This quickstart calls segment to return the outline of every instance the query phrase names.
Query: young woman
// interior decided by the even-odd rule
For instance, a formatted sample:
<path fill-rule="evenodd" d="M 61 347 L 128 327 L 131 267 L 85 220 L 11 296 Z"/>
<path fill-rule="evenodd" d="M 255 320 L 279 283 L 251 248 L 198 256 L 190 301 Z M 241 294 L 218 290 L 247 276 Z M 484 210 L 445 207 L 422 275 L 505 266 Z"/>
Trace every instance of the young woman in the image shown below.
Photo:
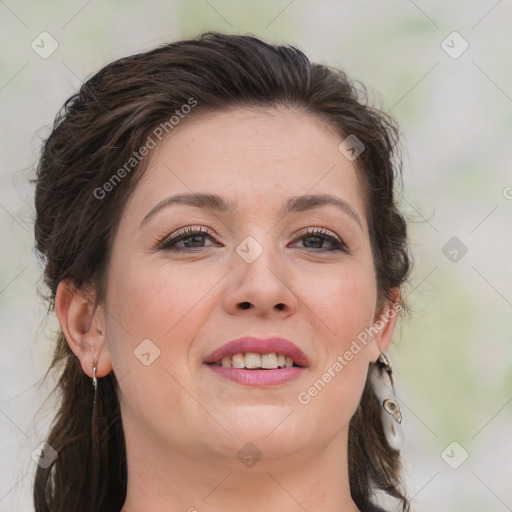
<path fill-rule="evenodd" d="M 44 261 L 44 277 L 61 327 L 51 368 L 59 371 L 60 406 L 34 479 L 34 499 L 36 511 L 283 511 L 380 511 L 379 495 L 395 498 L 401 510 L 409 509 L 400 476 L 400 408 L 393 395 L 392 367 L 385 355 L 403 300 L 400 291 L 410 271 L 405 222 L 396 205 L 393 189 L 401 167 L 397 153 L 398 131 L 392 119 L 370 106 L 343 72 L 312 63 L 295 47 L 273 45 L 250 36 L 207 33 L 191 40 L 177 42 L 112 62 L 91 78 L 66 103 L 44 145 L 36 179 L 36 246 Z"/>

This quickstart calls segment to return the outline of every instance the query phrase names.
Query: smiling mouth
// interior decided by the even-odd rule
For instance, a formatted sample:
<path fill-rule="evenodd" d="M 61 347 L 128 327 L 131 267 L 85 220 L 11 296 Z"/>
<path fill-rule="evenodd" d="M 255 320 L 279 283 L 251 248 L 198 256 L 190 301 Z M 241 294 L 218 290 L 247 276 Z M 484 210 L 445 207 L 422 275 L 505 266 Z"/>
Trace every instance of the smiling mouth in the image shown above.
<path fill-rule="evenodd" d="M 248 352 L 244 353 L 237 353 L 232 356 L 224 356 L 221 360 L 211 363 L 206 363 L 210 365 L 235 368 L 241 369 L 270 370 L 282 369 L 292 367 L 301 367 L 299 364 L 295 363 L 292 358 L 275 352 L 263 354 L 252 352 Z"/>

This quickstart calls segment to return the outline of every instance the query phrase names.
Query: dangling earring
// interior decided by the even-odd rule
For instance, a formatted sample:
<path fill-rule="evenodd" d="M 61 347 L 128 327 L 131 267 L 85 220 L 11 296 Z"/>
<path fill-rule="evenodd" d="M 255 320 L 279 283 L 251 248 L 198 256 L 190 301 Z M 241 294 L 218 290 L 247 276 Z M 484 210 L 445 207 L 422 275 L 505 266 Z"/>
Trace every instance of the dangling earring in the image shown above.
<path fill-rule="evenodd" d="M 392 368 L 388 358 L 381 352 L 377 362 L 377 366 L 373 373 L 373 383 L 375 393 L 382 407 L 382 417 L 383 427 L 387 443 L 392 448 L 399 451 L 402 445 L 403 438 L 403 434 L 401 425 L 402 417 L 399 405 L 394 398 L 389 398 L 390 393 L 394 396 L 394 386 L 392 374 Z M 388 375 L 391 387 L 387 383 L 384 377 L 384 371 Z"/>
<path fill-rule="evenodd" d="M 93 405 L 97 404 L 96 403 L 96 396 L 97 386 L 96 369 L 97 369 L 95 364 L 93 367 L 93 375 L 92 380 L 94 389 L 93 400 Z"/>

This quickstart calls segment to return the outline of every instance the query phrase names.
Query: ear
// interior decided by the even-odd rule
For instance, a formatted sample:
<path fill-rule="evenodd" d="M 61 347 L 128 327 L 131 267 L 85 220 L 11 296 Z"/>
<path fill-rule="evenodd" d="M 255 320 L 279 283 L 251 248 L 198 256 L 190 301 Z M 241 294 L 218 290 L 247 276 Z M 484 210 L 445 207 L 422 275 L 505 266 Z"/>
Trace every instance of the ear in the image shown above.
<path fill-rule="evenodd" d="M 370 330 L 374 334 L 370 343 L 370 362 L 376 362 L 380 354 L 385 352 L 388 347 L 401 309 L 400 300 L 400 288 L 394 288 L 391 294 L 391 300 L 386 299 L 383 304 L 376 312 L 373 325 Z"/>
<path fill-rule="evenodd" d="M 106 376 L 112 369 L 111 360 L 106 341 L 104 316 L 102 307 L 96 307 L 95 294 L 86 289 L 78 289 L 68 280 L 62 280 L 58 286 L 55 301 L 55 309 L 62 330 L 71 349 L 80 361 L 84 373 L 92 378 L 93 374 L 93 366 L 96 366 L 96 377 Z"/>

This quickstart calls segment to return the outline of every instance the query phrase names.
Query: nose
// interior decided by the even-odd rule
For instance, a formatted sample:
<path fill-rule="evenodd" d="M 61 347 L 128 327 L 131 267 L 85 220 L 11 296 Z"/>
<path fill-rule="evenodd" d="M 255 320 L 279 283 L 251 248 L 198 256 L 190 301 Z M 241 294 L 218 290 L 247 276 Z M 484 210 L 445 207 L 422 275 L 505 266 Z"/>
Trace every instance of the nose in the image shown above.
<path fill-rule="evenodd" d="M 286 267 L 285 261 L 269 250 L 265 249 L 255 260 L 250 263 L 244 260 L 238 253 L 234 253 L 232 270 L 229 274 L 230 283 L 224 297 L 226 311 L 233 315 L 255 315 L 261 317 L 275 317 L 284 318 L 294 314 L 298 306 L 298 299 L 294 292 L 290 269 Z"/>

